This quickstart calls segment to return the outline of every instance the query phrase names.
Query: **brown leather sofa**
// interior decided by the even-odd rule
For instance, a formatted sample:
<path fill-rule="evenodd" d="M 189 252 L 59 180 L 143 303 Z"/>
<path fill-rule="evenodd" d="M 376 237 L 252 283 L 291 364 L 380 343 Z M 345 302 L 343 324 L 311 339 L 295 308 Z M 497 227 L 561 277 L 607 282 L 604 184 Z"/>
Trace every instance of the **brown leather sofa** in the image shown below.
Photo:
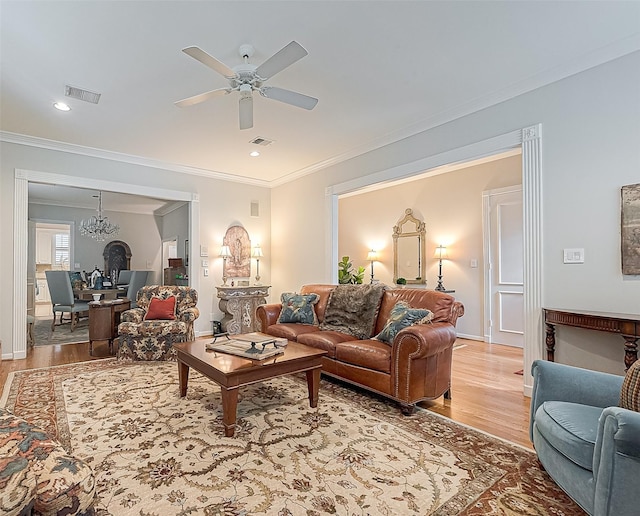
<path fill-rule="evenodd" d="M 384 328 L 390 312 L 398 301 L 405 301 L 413 308 L 425 308 L 434 313 L 431 323 L 414 325 L 403 329 L 396 335 L 391 345 L 374 339 L 356 340 L 353 336 L 335 331 L 322 331 L 315 325 L 288 323 L 277 323 L 282 304 L 269 304 L 258 307 L 257 314 L 265 333 L 325 350 L 329 353 L 323 359 L 322 373 L 338 378 L 395 400 L 400 403 L 403 413 L 408 414 L 412 413 L 417 402 L 441 397 L 450 398 L 451 380 L 452 350 L 456 335 L 455 326 L 458 318 L 464 314 L 464 306 L 450 295 L 433 290 L 407 289 L 388 289 L 384 292 L 376 320 L 374 336 Z M 320 297 L 314 308 L 321 325 L 329 297 L 335 285 L 305 285 L 299 294 L 317 293 Z"/>

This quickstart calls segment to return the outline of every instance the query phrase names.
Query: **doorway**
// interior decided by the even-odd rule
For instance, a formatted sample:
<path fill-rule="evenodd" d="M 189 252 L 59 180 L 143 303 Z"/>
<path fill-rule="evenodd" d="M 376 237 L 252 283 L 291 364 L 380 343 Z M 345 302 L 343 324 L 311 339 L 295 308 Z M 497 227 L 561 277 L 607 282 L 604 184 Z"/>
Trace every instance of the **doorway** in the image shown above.
<path fill-rule="evenodd" d="M 71 270 L 71 262 L 73 258 L 72 239 L 72 224 L 68 223 L 48 222 L 35 221 L 34 227 L 35 233 L 35 247 L 33 255 L 29 259 L 29 265 L 28 269 L 34 272 L 35 293 L 34 314 L 37 319 L 49 319 L 53 317 L 51 299 L 45 274 L 46 270 Z"/>
<path fill-rule="evenodd" d="M 29 181 L 53 185 L 60 185 L 130 194 L 139 196 L 186 202 L 189 206 L 189 221 L 188 234 L 191 248 L 199 245 L 200 219 L 199 202 L 195 193 L 105 180 L 20 169 L 16 169 L 14 188 L 14 234 L 16 240 L 14 254 L 13 310 L 12 343 L 8 346 L 9 352 L 3 354 L 3 358 L 12 359 L 26 358 L 27 352 L 26 320 L 27 316 L 27 290 L 23 287 L 27 284 L 28 242 L 29 237 L 28 222 L 28 187 Z M 199 289 L 199 276 L 190 274 L 193 289 Z"/>

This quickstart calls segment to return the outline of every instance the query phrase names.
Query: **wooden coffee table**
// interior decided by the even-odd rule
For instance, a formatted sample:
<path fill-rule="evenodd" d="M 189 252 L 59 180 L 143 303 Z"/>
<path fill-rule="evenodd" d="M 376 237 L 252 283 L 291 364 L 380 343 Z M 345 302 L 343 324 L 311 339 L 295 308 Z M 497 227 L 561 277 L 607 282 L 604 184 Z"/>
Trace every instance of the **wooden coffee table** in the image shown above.
<path fill-rule="evenodd" d="M 212 341 L 211 336 L 193 341 L 173 344 L 177 354 L 180 389 L 180 397 L 186 396 L 189 371 L 190 366 L 221 387 L 222 399 L 223 422 L 225 430 L 225 436 L 230 437 L 234 435 L 235 428 L 239 387 L 281 376 L 301 372 L 306 372 L 310 406 L 313 408 L 317 407 L 322 360 L 327 351 L 317 349 L 290 341 L 282 354 L 262 362 L 256 362 L 240 357 L 215 351 L 205 350 L 205 344 Z"/>

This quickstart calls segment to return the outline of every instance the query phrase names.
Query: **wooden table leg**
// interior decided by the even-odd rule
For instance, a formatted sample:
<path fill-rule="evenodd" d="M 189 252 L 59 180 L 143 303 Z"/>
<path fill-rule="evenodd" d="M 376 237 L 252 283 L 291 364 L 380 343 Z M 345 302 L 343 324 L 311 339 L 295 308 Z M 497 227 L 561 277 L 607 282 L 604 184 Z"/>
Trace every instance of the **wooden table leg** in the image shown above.
<path fill-rule="evenodd" d="M 189 366 L 182 362 L 178 361 L 178 366 L 180 393 L 180 397 L 186 396 L 188 379 L 189 373 Z"/>
<path fill-rule="evenodd" d="M 638 339 L 636 337 L 623 335 L 625 342 L 625 356 L 624 360 L 625 364 L 625 372 L 637 359 L 637 353 L 638 347 L 637 343 Z"/>
<path fill-rule="evenodd" d="M 554 324 L 546 323 L 546 340 L 547 356 L 547 360 L 552 362 L 554 361 L 555 341 L 555 329 Z"/>
<path fill-rule="evenodd" d="M 221 386 L 222 400 L 223 420 L 225 436 L 230 437 L 234 436 L 236 421 L 239 388 L 227 389 Z"/>
<path fill-rule="evenodd" d="M 310 407 L 313 408 L 317 407 L 319 391 L 320 380 L 321 372 L 321 368 L 316 368 L 311 370 L 306 371 L 307 382 L 308 388 Z"/>

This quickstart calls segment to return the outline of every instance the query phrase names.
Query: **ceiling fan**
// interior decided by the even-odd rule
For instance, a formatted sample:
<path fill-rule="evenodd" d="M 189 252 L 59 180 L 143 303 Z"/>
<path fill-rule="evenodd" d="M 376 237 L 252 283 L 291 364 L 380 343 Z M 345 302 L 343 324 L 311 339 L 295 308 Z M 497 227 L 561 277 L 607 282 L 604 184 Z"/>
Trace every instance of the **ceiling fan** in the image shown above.
<path fill-rule="evenodd" d="M 240 46 L 239 52 L 245 62 L 231 68 L 196 46 L 184 48 L 183 52 L 224 76 L 230 82 L 228 87 L 216 89 L 175 102 L 176 106 L 183 107 L 190 106 L 218 96 L 223 96 L 235 91 L 240 92 L 239 107 L 239 125 L 241 130 L 253 127 L 253 92 L 256 91 L 264 97 L 309 110 L 313 109 L 317 103 L 318 99 L 289 90 L 265 85 L 266 81 L 309 53 L 298 43 L 293 41 L 258 66 L 249 63 L 249 59 L 254 53 L 253 45 L 245 44 Z"/>

